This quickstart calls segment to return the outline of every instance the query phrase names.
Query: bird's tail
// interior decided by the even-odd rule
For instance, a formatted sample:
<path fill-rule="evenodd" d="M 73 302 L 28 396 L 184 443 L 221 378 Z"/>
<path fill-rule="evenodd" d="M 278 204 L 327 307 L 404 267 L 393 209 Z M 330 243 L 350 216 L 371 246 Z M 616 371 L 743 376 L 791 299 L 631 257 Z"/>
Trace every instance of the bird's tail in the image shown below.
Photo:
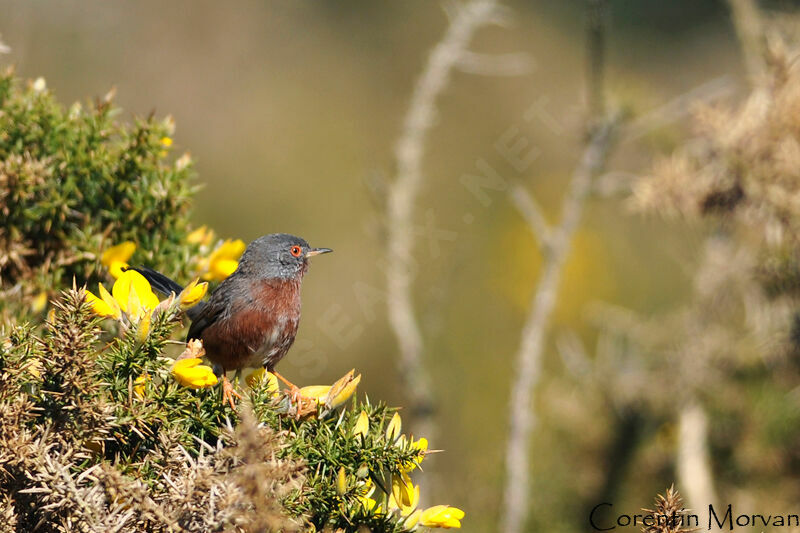
<path fill-rule="evenodd" d="M 160 273 L 152 269 L 141 266 L 134 267 L 129 267 L 125 270 L 133 270 L 145 277 L 152 287 L 163 294 L 168 295 L 171 293 L 179 294 L 183 291 L 183 287 L 175 281 Z"/>

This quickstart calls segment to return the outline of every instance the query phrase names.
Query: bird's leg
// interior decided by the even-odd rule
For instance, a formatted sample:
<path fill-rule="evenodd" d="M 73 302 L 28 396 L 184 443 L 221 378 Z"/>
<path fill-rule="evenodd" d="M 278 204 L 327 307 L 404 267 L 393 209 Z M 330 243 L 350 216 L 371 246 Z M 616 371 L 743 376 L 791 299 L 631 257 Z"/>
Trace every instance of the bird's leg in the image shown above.
<path fill-rule="evenodd" d="M 299 388 L 294 384 L 277 372 L 273 370 L 272 373 L 277 378 L 285 384 L 289 386 L 289 396 L 291 401 L 299 406 L 303 397 L 301 393 Z"/>
<path fill-rule="evenodd" d="M 233 410 L 235 410 L 236 406 L 234 398 L 235 397 L 241 400 L 243 398 L 235 390 L 233 386 L 228 379 L 226 374 L 223 371 L 222 376 L 222 393 L 223 391 L 222 401 L 223 403 L 228 402 Z"/>
<path fill-rule="evenodd" d="M 273 370 L 272 373 L 277 378 L 292 389 L 299 389 L 296 385 L 289 381 L 279 373 L 278 372 Z"/>

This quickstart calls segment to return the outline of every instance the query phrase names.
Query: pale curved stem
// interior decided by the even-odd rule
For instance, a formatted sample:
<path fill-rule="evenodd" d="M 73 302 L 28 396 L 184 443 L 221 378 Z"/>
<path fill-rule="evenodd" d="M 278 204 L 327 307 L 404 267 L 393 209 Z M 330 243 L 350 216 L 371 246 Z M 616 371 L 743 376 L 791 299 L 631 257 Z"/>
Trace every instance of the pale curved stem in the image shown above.
<path fill-rule="evenodd" d="M 423 341 L 415 314 L 411 295 L 414 235 L 413 226 L 414 205 L 423 179 L 422 164 L 428 135 L 434 123 L 437 99 L 447 86 L 453 70 L 457 68 L 475 31 L 495 19 L 496 1 L 474 0 L 465 5 L 458 7 L 442 40 L 433 48 L 426 65 L 415 86 L 400 137 L 395 147 L 395 154 L 397 167 L 395 180 L 389 185 L 387 210 L 388 252 L 387 278 L 389 322 L 400 349 L 398 364 L 403 379 L 411 397 L 414 422 L 425 426 L 418 429 L 430 432 L 434 429 L 429 420 L 433 405 L 429 376 L 422 362 Z"/>

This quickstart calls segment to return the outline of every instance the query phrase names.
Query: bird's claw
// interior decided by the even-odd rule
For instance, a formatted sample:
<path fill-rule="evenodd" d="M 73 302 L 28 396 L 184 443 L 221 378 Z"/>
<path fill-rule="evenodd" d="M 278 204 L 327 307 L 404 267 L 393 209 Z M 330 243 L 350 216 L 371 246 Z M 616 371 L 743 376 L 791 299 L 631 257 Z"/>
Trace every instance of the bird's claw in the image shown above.
<path fill-rule="evenodd" d="M 236 410 L 236 405 L 234 397 L 240 400 L 242 399 L 242 396 L 236 392 L 233 386 L 225 375 L 223 373 L 222 382 L 222 400 L 223 404 L 227 402 L 233 410 Z"/>

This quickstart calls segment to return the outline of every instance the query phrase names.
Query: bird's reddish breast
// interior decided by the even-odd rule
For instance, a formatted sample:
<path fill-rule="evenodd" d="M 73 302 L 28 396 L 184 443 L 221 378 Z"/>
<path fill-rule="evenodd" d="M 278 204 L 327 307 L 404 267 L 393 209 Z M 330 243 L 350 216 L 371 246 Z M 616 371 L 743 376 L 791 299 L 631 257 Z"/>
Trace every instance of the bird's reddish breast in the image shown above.
<path fill-rule="evenodd" d="M 300 304 L 299 283 L 292 280 L 260 280 L 254 283 L 248 298 L 232 302 L 229 315 L 202 331 L 202 339 L 209 359 L 229 370 L 265 364 L 271 368 L 287 352 L 295 337 L 300 318 Z"/>

